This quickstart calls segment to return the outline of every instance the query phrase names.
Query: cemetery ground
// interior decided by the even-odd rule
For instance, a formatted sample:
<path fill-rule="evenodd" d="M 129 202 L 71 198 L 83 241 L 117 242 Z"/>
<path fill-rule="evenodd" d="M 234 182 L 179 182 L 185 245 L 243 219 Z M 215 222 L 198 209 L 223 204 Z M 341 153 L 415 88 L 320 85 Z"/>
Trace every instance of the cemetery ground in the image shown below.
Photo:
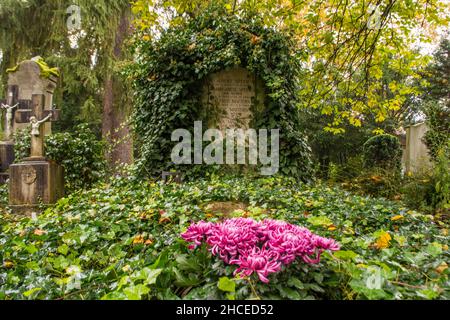
<path fill-rule="evenodd" d="M 288 178 L 277 177 L 255 178 L 215 176 L 181 184 L 165 184 L 156 181 L 137 179 L 130 176 L 113 178 L 88 190 L 75 192 L 46 209 L 44 213 L 35 218 L 17 218 L 6 207 L 7 187 L 2 187 L 0 258 L 4 263 L 0 268 L 0 299 L 446 299 L 450 298 L 448 274 L 449 250 L 448 225 L 438 217 L 409 209 L 400 202 L 352 194 L 332 185 L 321 184 L 311 185 L 299 183 Z M 211 254 L 204 245 L 191 250 L 188 243 L 180 236 L 192 222 L 204 221 L 215 222 L 235 217 L 243 217 L 259 220 L 268 218 L 282 220 L 308 228 L 321 236 L 335 239 L 341 246 L 340 251 L 324 252 L 319 264 L 307 264 L 299 259 L 279 272 L 269 275 L 269 283 L 262 282 L 255 273 L 248 277 L 234 277 L 235 265 L 229 265 Z"/>

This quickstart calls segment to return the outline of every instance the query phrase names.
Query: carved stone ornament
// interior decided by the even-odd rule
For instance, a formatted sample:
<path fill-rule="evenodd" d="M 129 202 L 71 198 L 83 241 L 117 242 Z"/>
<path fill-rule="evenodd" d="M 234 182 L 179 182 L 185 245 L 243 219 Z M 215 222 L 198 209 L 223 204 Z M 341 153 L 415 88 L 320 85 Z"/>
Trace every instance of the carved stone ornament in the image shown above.
<path fill-rule="evenodd" d="M 36 171 L 32 166 L 28 166 L 24 168 L 22 172 L 22 178 L 25 183 L 30 185 L 36 182 Z"/>

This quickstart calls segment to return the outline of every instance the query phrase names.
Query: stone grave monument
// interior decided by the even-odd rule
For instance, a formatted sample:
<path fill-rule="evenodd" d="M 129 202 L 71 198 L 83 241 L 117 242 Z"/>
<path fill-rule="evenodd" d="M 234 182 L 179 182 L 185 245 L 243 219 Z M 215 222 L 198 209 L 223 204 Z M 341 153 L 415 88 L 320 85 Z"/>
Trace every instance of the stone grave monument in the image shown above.
<path fill-rule="evenodd" d="M 429 130 L 427 124 L 423 122 L 413 125 L 406 127 L 406 144 L 403 157 L 405 170 L 407 172 L 418 173 L 426 171 L 432 169 L 432 162 L 429 154 L 429 150 L 427 146 L 423 140 L 427 131 Z"/>
<path fill-rule="evenodd" d="M 20 213 L 28 213 L 33 211 L 41 204 L 51 204 L 55 202 L 64 195 L 64 190 L 63 169 L 59 164 L 44 157 L 44 144 L 45 122 L 57 120 L 58 113 L 53 110 L 45 110 L 45 95 L 32 95 L 32 108 L 28 113 L 22 112 L 19 119 L 16 116 L 16 122 L 23 124 L 24 119 L 28 120 L 31 127 L 31 155 L 20 163 L 10 165 L 9 194 L 9 203 L 13 210 Z"/>
<path fill-rule="evenodd" d="M 0 141 L 0 183 L 4 183 L 8 178 L 8 171 L 9 167 L 14 161 L 14 146 L 13 135 L 18 129 L 27 128 L 31 111 L 32 113 L 32 95 L 44 95 L 45 99 L 44 110 L 48 111 L 53 109 L 53 94 L 57 81 L 57 77 L 53 74 L 43 75 L 43 65 L 39 56 L 30 60 L 23 61 L 17 66 L 9 71 L 6 99 L 0 101 L 1 110 L 4 114 L 3 119 L 3 129 L 2 141 Z M 45 134 L 51 134 L 51 123 L 47 122 L 43 125 Z M 53 110 L 53 119 L 57 119 L 58 110 Z"/>
<path fill-rule="evenodd" d="M 202 103 L 206 109 L 209 120 L 208 127 L 213 128 L 217 128 L 221 130 L 238 128 L 243 129 L 248 129 L 254 113 L 264 109 L 264 90 L 262 81 L 249 72 L 246 68 L 239 67 L 234 68 L 218 72 L 210 75 L 203 86 Z"/>
<path fill-rule="evenodd" d="M 9 202 L 13 210 L 18 213 L 29 213 L 33 211 L 41 204 L 50 204 L 55 202 L 64 194 L 63 171 L 61 166 L 45 158 L 44 147 L 44 137 L 51 133 L 51 122 L 59 119 L 59 110 L 53 109 L 53 94 L 57 81 L 57 77 L 53 69 L 48 68 L 39 56 L 22 62 L 17 66 L 9 71 L 6 101 L 0 101 L 4 116 L 4 121 L 3 125 L 4 131 L 0 145 L 1 167 L 4 181 L 9 175 Z M 18 130 L 27 127 L 31 127 L 31 155 L 20 163 L 14 164 L 14 147 L 13 134 Z"/>

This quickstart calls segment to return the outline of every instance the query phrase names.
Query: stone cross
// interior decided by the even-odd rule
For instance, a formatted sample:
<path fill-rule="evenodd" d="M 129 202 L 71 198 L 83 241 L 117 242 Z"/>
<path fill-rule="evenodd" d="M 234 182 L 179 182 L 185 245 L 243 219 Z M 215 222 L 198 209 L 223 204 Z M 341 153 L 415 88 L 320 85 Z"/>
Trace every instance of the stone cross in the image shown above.
<path fill-rule="evenodd" d="M 15 123 L 27 123 L 31 124 L 31 154 L 30 159 L 44 159 L 44 137 L 45 133 L 43 124 L 48 121 L 57 121 L 59 118 L 59 110 L 55 109 L 51 110 L 44 110 L 45 102 L 45 95 L 32 95 L 31 106 L 32 106 L 31 110 L 27 110 L 26 112 L 16 113 L 15 118 Z"/>
<path fill-rule="evenodd" d="M 13 116 L 13 110 L 19 106 L 19 104 L 18 103 L 12 106 L 5 104 L 2 103 L 1 106 L 2 109 L 6 110 L 5 136 L 5 140 L 10 140 L 12 132 L 13 122 L 12 124 Z"/>
<path fill-rule="evenodd" d="M 32 101 L 28 99 L 18 99 L 19 93 L 19 86 L 15 85 L 8 85 L 7 95 L 7 99 L 0 99 L 1 110 L 5 110 L 6 114 L 4 124 L 4 132 L 3 141 L 8 141 L 12 140 L 12 136 L 15 131 L 15 127 L 17 123 L 13 120 L 17 118 L 17 115 L 24 111 L 27 112 L 32 109 Z"/>

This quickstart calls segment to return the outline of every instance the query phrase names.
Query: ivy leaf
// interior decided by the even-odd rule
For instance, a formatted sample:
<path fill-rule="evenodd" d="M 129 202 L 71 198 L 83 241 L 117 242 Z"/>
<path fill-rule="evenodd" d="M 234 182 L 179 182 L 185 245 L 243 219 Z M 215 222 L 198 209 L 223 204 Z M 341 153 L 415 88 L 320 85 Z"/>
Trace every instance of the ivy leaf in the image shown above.
<path fill-rule="evenodd" d="M 425 248 L 425 252 L 426 252 L 432 256 L 437 256 L 441 254 L 442 252 L 442 245 L 436 242 L 434 242 L 430 244 Z"/>
<path fill-rule="evenodd" d="M 59 246 L 57 250 L 60 253 L 64 255 L 66 255 L 68 253 L 69 249 L 70 248 L 66 245 L 68 244 L 64 244 L 60 246 Z"/>
<path fill-rule="evenodd" d="M 26 297 L 29 297 L 35 293 L 40 291 L 41 290 L 43 289 L 41 288 L 34 288 L 32 289 L 27 291 L 22 294 Z"/>
<path fill-rule="evenodd" d="M 307 221 L 314 226 L 317 226 L 328 227 L 332 225 L 333 225 L 333 223 L 328 217 L 324 216 L 311 216 L 309 217 L 308 217 Z"/>
<path fill-rule="evenodd" d="M 126 296 L 128 300 L 141 300 L 142 296 L 148 294 L 150 291 L 150 289 L 146 286 L 142 284 L 138 284 L 140 285 L 131 286 L 123 289 L 123 292 Z"/>
<path fill-rule="evenodd" d="M 333 253 L 334 257 L 335 257 L 342 260 L 354 260 L 358 255 L 358 254 L 352 251 L 351 251 L 340 250 Z"/>
<path fill-rule="evenodd" d="M 235 281 L 232 280 L 227 277 L 221 277 L 218 282 L 218 287 L 221 291 L 230 292 L 234 293 L 235 291 L 236 285 Z"/>

